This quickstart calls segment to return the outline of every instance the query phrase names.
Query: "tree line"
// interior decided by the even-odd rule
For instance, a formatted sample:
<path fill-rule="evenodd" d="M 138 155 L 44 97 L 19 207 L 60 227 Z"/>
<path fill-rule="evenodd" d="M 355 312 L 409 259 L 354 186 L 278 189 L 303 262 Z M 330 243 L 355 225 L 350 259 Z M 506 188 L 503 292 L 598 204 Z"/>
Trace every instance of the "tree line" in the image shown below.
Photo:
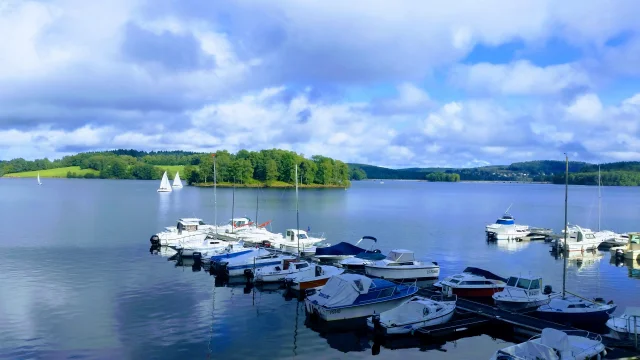
<path fill-rule="evenodd" d="M 41 159 L 30 161 L 21 158 L 8 161 L 0 162 L 0 175 L 11 173 L 77 166 L 81 169 L 94 169 L 99 175 L 90 174 L 80 175 L 72 171 L 67 172 L 67 177 L 76 177 L 112 179 L 136 179 L 147 180 L 160 179 L 164 171 L 163 166 L 183 165 L 184 169 L 181 177 L 189 183 L 213 182 L 214 166 L 214 157 L 210 154 L 177 151 L 165 152 L 148 152 L 133 150 L 115 150 L 100 152 L 90 152 L 67 156 L 57 160 Z M 235 155 L 225 150 L 218 151 L 215 155 L 217 181 L 221 183 L 232 182 L 249 184 L 262 182 L 266 183 L 281 182 L 291 184 L 295 183 L 295 166 L 298 165 L 299 182 L 308 185 L 314 184 L 329 186 L 349 186 L 350 171 L 347 165 L 341 161 L 319 155 L 315 155 L 308 159 L 301 154 L 286 150 L 273 149 L 257 151 L 240 150 Z"/>

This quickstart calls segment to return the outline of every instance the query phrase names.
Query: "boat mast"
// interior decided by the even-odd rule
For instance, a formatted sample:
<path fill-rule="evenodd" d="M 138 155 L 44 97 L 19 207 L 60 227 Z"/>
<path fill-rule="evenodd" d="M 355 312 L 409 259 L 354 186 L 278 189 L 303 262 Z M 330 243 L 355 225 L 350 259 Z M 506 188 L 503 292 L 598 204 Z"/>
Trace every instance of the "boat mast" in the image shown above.
<path fill-rule="evenodd" d="M 255 188 L 257 189 L 256 200 L 256 208 L 255 223 L 256 229 L 258 226 L 258 218 L 259 200 L 259 188 Z"/>
<path fill-rule="evenodd" d="M 568 168 L 569 170 L 568 161 L 568 157 L 565 152 L 566 163 L 565 176 L 565 202 L 564 207 L 565 205 L 564 224 L 564 246 L 563 253 L 564 251 L 563 262 L 563 280 L 562 297 L 565 298 L 566 282 L 566 275 L 567 257 L 568 251 L 567 247 L 568 225 L 567 219 L 568 189 Z"/>
<path fill-rule="evenodd" d="M 600 163 L 598 166 L 598 231 L 601 231 L 601 182 Z"/>
<path fill-rule="evenodd" d="M 234 232 L 235 226 L 234 214 L 235 202 L 235 176 L 233 179 L 233 183 L 232 202 L 232 217 L 231 221 L 232 229 L 232 233 Z"/>
<path fill-rule="evenodd" d="M 299 214 L 298 193 L 298 167 L 296 163 L 295 170 L 295 174 L 296 180 L 295 178 L 296 199 L 296 225 L 298 248 L 298 258 L 300 258 L 300 248 L 299 227 Z"/>
<path fill-rule="evenodd" d="M 212 154 L 212 155 L 214 162 L 213 171 L 214 169 L 214 175 L 213 173 L 214 179 L 214 214 L 215 234 L 215 238 L 217 239 L 218 230 L 217 225 L 218 227 L 217 216 L 217 181 L 216 164 L 216 160 L 215 153 Z"/>

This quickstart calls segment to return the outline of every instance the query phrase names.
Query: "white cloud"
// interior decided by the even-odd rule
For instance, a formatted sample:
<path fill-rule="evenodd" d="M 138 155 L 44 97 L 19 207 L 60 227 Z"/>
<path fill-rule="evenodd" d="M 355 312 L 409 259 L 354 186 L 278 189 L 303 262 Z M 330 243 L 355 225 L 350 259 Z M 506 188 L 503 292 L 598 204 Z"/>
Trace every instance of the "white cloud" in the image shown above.
<path fill-rule="evenodd" d="M 457 66 L 453 71 L 451 78 L 453 83 L 473 92 L 490 93 L 509 95 L 539 95 L 556 94 L 564 90 L 581 87 L 591 87 L 591 81 L 586 73 L 573 64 L 554 65 L 545 67 L 539 67 L 523 60 L 507 64 L 497 64 L 483 63 Z"/>
<path fill-rule="evenodd" d="M 600 118 L 603 108 L 602 104 L 596 94 L 590 93 L 577 97 L 573 103 L 569 105 L 566 109 L 567 114 L 572 118 L 579 120 L 592 122 L 601 120 Z"/>

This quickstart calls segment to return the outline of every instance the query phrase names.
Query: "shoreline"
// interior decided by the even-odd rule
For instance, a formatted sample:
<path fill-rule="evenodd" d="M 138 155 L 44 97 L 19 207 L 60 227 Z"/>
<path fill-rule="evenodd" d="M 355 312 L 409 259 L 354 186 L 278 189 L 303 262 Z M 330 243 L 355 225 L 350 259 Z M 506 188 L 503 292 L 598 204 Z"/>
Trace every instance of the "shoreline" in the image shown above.
<path fill-rule="evenodd" d="M 282 183 L 278 182 L 278 183 L 269 184 L 265 183 L 238 184 L 235 184 L 236 188 L 274 188 L 278 189 L 289 188 L 295 189 L 295 184 Z M 298 187 L 301 188 L 329 189 L 346 189 L 345 185 L 334 185 L 312 184 L 299 184 Z M 188 186 L 199 187 L 214 187 L 213 182 L 208 182 L 206 183 L 197 183 L 191 184 Z M 215 186 L 225 188 L 231 188 L 235 186 L 231 183 L 217 183 Z"/>

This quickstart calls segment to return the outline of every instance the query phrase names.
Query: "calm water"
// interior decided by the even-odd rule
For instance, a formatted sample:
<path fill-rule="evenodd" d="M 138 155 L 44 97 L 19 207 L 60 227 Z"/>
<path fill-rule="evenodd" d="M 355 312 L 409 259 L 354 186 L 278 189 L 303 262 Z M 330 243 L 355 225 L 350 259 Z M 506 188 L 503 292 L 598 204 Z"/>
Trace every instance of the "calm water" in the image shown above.
<path fill-rule="evenodd" d="M 278 289 L 244 289 L 244 285 L 219 287 L 206 272 L 192 272 L 191 267 L 181 267 L 163 257 L 149 254 L 149 236 L 167 226 L 173 226 L 178 217 L 195 216 L 214 221 L 213 189 L 186 188 L 167 194 L 156 194 L 157 182 L 65 179 L 45 179 L 43 186 L 37 186 L 34 179 L 0 179 L 0 341 L 0 358 L 118 358 L 123 359 L 224 358 L 228 359 L 301 357 L 315 359 L 372 357 L 372 342 L 363 331 L 314 330 L 305 324 L 304 304 L 284 297 Z M 547 243 L 487 243 L 484 238 L 484 225 L 495 221 L 512 202 L 511 212 L 520 223 L 560 230 L 563 225 L 564 186 L 549 185 L 395 182 L 356 182 L 350 190 L 300 190 L 300 227 L 324 233 L 330 242 L 355 241 L 363 235 L 377 236 L 382 252 L 401 247 L 415 250 L 417 257 L 439 261 L 443 277 L 461 271 L 467 266 L 481 267 L 505 275 L 533 272 L 542 275 L 545 282 L 561 289 L 562 260 L 551 257 Z M 601 296 L 619 303 L 618 314 L 640 297 L 640 263 L 612 264 L 607 251 L 586 258 L 569 261 L 568 288 L 586 296 Z M 379 351 L 382 358 L 418 358 L 450 359 L 489 358 L 496 349 L 506 346 L 504 341 L 483 335 L 432 345 L 409 340 L 391 343 Z M 602 191 L 602 228 L 621 232 L 640 230 L 640 188 L 606 188 Z M 273 232 L 295 227 L 295 196 L 292 190 L 260 190 L 258 222 L 273 220 Z M 569 222 L 596 229 L 598 221 L 597 192 L 596 187 L 569 187 Z M 255 218 L 257 189 L 237 189 L 235 215 Z M 231 216 L 231 189 L 218 189 L 218 222 L 226 222 Z"/>

